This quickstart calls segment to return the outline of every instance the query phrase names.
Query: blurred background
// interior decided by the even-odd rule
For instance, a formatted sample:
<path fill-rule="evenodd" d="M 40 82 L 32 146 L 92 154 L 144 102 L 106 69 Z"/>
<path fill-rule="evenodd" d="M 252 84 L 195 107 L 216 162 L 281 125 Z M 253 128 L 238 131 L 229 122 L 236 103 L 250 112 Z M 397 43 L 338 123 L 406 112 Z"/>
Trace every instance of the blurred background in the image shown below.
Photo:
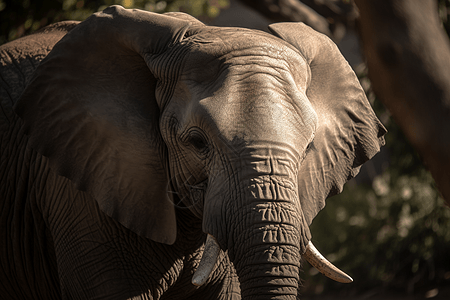
<path fill-rule="evenodd" d="M 371 90 L 371 86 L 360 49 L 357 32 L 358 11 L 351 0 L 196 0 L 192 1 L 180 0 L 95 0 L 0 0 L 0 44 L 22 37 L 54 22 L 65 20 L 83 20 L 91 14 L 114 4 L 119 4 L 127 8 L 139 8 L 155 12 L 178 11 L 187 12 L 209 25 L 224 26 L 236 26 L 267 30 L 267 25 L 274 22 L 304 22 L 334 40 L 357 74 L 377 115 L 387 128 L 386 145 L 376 157 L 363 166 L 359 175 L 348 183 L 342 193 L 328 200 L 326 208 L 315 219 L 311 227 L 314 245 L 332 262 L 354 278 L 354 284 L 338 284 L 319 274 L 315 269 L 304 263 L 304 275 L 303 299 L 450 299 L 450 209 L 444 205 L 432 179 L 415 150 L 411 147 L 384 107 Z M 450 27 L 450 0 L 437 0 L 442 25 L 448 34 Z"/>

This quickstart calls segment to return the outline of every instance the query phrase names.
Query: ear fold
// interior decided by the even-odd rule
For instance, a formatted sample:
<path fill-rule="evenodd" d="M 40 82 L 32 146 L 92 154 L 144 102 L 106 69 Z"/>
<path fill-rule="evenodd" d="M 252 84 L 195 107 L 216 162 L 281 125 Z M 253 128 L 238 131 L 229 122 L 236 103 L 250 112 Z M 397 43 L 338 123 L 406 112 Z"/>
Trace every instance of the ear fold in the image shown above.
<path fill-rule="evenodd" d="M 168 184 L 165 145 L 159 133 L 159 109 L 155 96 L 156 80 L 144 61 L 144 57 L 161 54 L 168 48 L 182 39 L 191 22 L 172 17 L 136 10 L 128 10 L 114 6 L 92 16 L 80 24 L 62 39 L 42 62 L 22 96 L 16 104 L 15 111 L 23 120 L 32 147 L 49 158 L 50 165 L 61 175 L 71 179 L 79 189 L 88 192 L 96 199 L 101 210 L 135 232 L 158 242 L 172 244 L 176 237 L 176 223 L 174 207 L 167 191 Z"/>
<path fill-rule="evenodd" d="M 306 156 L 299 170 L 298 187 L 302 208 L 308 224 L 325 205 L 326 198 L 341 192 L 344 184 L 358 173 L 361 165 L 375 155 L 384 143 L 385 128 L 376 117 L 355 74 L 336 46 L 328 37 L 315 31 L 303 23 L 279 23 L 270 25 L 269 29 L 276 35 L 296 47 L 309 64 L 311 72 L 311 81 L 306 94 L 318 116 L 318 126 L 312 147 Z"/>

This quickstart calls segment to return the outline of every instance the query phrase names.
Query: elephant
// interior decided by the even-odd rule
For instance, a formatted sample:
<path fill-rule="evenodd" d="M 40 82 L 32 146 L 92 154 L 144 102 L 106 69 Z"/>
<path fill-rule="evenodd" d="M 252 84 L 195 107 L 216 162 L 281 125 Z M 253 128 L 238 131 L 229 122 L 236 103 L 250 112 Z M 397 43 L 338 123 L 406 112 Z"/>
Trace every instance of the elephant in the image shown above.
<path fill-rule="evenodd" d="M 374 156 L 384 144 L 385 128 L 375 115 L 352 69 L 331 40 L 302 23 L 276 23 L 270 25 L 270 32 L 247 29 L 209 26 L 184 13 L 159 14 L 112 5 L 81 22 L 62 21 L 30 35 L 1 46 L 0 96 L 1 160 L 1 223 L 0 294 L 7 299 L 293 299 L 299 298 L 301 258 L 306 257 L 323 272 L 339 281 L 339 273 L 321 257 L 312 244 L 309 225 L 325 204 L 326 199 L 342 191 L 343 185 L 358 173 L 362 164 Z"/>

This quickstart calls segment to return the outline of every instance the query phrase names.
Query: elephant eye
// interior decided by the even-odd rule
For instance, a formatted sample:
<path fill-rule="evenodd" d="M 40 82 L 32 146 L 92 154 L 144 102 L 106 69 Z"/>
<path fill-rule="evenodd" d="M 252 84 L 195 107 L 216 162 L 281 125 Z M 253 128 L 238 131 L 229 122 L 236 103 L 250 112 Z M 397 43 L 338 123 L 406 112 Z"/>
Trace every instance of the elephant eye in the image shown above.
<path fill-rule="evenodd" d="M 315 149 L 314 146 L 314 145 L 313 141 L 309 143 L 306 148 L 305 151 L 306 154 L 314 149 Z"/>
<path fill-rule="evenodd" d="M 207 140 L 205 136 L 202 132 L 197 129 L 193 129 L 189 131 L 187 139 L 187 143 L 194 147 L 200 154 L 207 154 L 209 150 L 209 146 Z"/>

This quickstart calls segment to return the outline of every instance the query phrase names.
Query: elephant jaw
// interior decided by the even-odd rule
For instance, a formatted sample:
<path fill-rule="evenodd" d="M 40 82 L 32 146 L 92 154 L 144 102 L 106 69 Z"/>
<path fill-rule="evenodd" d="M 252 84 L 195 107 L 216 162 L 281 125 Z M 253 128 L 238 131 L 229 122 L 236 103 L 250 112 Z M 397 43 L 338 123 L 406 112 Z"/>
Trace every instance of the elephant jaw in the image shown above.
<path fill-rule="evenodd" d="M 327 277 L 338 282 L 345 283 L 349 283 L 353 281 L 351 277 L 339 269 L 326 259 L 316 248 L 310 240 L 303 255 L 307 261 L 319 271 Z M 220 249 L 220 248 L 216 240 L 212 235 L 208 234 L 203 255 L 200 263 L 192 279 L 192 283 L 197 286 L 203 285 L 209 277 L 216 263 Z"/>

